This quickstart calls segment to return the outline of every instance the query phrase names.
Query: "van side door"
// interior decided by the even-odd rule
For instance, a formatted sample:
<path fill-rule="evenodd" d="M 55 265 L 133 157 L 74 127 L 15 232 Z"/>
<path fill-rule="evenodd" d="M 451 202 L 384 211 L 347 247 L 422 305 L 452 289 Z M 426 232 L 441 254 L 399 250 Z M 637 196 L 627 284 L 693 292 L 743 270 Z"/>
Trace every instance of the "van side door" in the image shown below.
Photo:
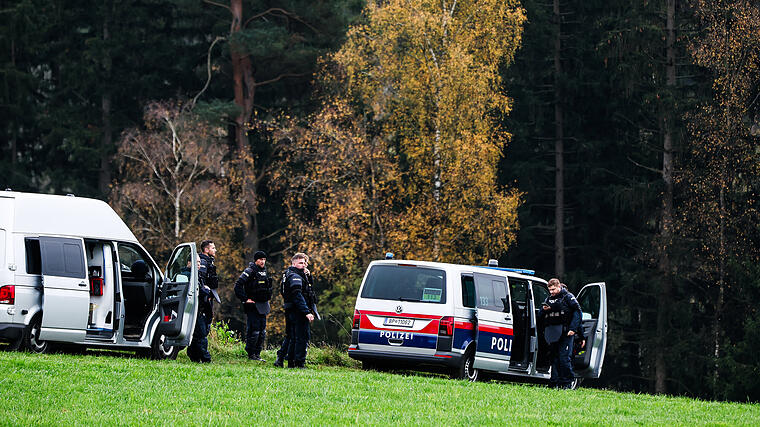
<path fill-rule="evenodd" d="M 72 342 L 85 341 L 90 299 L 83 238 L 40 237 L 41 268 L 43 287 L 42 321 L 40 335 L 41 340 Z"/>
<path fill-rule="evenodd" d="M 587 378 L 596 378 L 600 376 L 606 350 L 607 328 L 607 305 L 606 286 L 604 282 L 587 284 L 580 291 L 577 298 L 582 310 L 582 321 L 584 329 L 584 334 L 587 341 L 585 351 L 575 356 L 573 362 L 575 368 L 576 376 Z"/>
<path fill-rule="evenodd" d="M 165 345 L 176 346 L 188 346 L 190 342 L 195 325 L 198 307 L 199 282 L 198 275 L 198 262 L 199 258 L 195 243 L 183 243 L 175 248 L 167 265 L 160 291 L 158 305 L 159 323 L 155 333 L 166 336 Z"/>
<path fill-rule="evenodd" d="M 511 353 L 513 337 L 511 307 L 506 278 L 501 276 L 481 274 L 477 273 L 473 275 L 475 280 L 477 320 L 475 360 L 473 366 L 478 369 L 483 369 L 495 371 L 507 371 Z"/>

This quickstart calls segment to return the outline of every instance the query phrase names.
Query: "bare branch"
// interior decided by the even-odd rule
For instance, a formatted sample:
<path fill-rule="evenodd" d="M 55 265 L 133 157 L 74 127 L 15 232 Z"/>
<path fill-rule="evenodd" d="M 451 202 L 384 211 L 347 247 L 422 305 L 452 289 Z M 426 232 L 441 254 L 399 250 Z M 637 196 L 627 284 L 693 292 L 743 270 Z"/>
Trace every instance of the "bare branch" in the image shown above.
<path fill-rule="evenodd" d="M 255 15 L 251 16 L 243 25 L 244 28 L 252 21 L 268 14 L 277 13 L 284 15 L 289 18 L 293 19 L 305 25 L 314 32 L 318 34 L 320 33 L 317 29 L 302 19 L 297 15 L 284 9 L 278 8 L 272 8 Z"/>
<path fill-rule="evenodd" d="M 210 46 L 208 50 L 207 57 L 207 80 L 204 86 L 201 90 L 192 100 L 189 104 L 189 109 L 195 108 L 194 107 L 198 98 L 206 91 L 210 84 L 211 78 L 211 52 L 215 44 L 218 42 L 226 39 L 225 37 L 217 36 Z"/>
<path fill-rule="evenodd" d="M 231 8 L 229 6 L 215 2 L 208 0 L 203 0 L 205 3 L 221 7 L 226 9 L 231 12 Z"/>

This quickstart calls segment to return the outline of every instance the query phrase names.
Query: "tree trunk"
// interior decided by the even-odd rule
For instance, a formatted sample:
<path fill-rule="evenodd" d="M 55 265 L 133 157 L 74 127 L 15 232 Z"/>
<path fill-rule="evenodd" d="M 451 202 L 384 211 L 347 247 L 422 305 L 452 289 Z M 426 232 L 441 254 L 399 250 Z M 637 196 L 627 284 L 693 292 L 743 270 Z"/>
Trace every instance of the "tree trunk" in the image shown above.
<path fill-rule="evenodd" d="M 230 50 L 233 73 L 234 91 L 234 97 L 236 105 L 241 109 L 235 120 L 236 131 L 235 134 L 235 140 L 238 150 L 243 150 L 247 145 L 247 139 L 246 130 L 250 123 L 249 123 L 252 112 L 255 89 L 255 84 L 252 73 L 252 64 L 249 56 L 242 51 L 243 50 L 234 44 L 235 34 L 241 31 L 243 19 L 243 9 L 242 0 L 232 0 L 230 8 L 232 14 L 232 18 L 230 30 Z"/>
<path fill-rule="evenodd" d="M 659 293 L 657 316 L 657 341 L 655 351 L 655 393 L 666 393 L 667 367 L 665 360 L 665 354 L 668 347 L 667 333 L 669 328 L 668 313 L 671 308 L 670 302 L 673 277 L 670 256 L 671 247 L 673 236 L 673 174 L 674 170 L 673 157 L 673 114 L 671 105 L 667 105 L 662 109 L 663 152 L 662 177 L 663 181 L 662 212 L 659 248 L 659 270 L 662 282 Z M 676 83 L 675 36 L 675 0 L 667 0 L 666 37 L 666 86 L 669 91 L 674 90 Z"/>
<path fill-rule="evenodd" d="M 110 38 L 110 30 L 111 8 L 110 3 L 106 1 L 103 25 L 103 40 L 106 47 L 103 54 L 103 69 L 105 84 L 104 91 L 101 96 L 102 133 L 101 138 L 99 174 L 98 181 L 99 190 L 102 196 L 106 197 L 109 192 L 109 187 L 111 180 L 110 157 L 113 145 L 113 139 L 111 123 L 111 94 L 108 88 L 110 83 L 112 64 L 112 60 L 108 45 Z"/>
<path fill-rule="evenodd" d="M 241 159 L 248 150 L 247 130 L 250 125 L 255 95 L 255 80 L 253 74 L 253 68 L 250 56 L 234 43 L 236 33 L 242 30 L 243 16 L 243 7 L 242 0 L 231 0 L 230 9 L 232 13 L 232 20 L 230 30 L 230 45 L 231 63 L 233 71 L 234 93 L 235 102 L 240 111 L 235 120 L 235 143 Z M 257 215 L 257 182 L 248 187 L 243 195 L 248 212 L 250 227 L 247 231 L 244 240 L 248 252 L 252 253 L 260 248 L 259 231 Z M 247 173 L 256 175 L 256 169 Z"/>
<path fill-rule="evenodd" d="M 553 10 L 556 27 L 556 34 L 554 46 L 554 86 L 555 98 L 554 102 L 555 122 L 555 233 L 554 237 L 555 267 L 555 275 L 561 279 L 565 272 L 564 215 L 564 147 L 563 124 L 563 110 L 561 102 L 560 76 L 562 71 L 561 66 L 561 25 L 560 4 L 559 0 L 554 0 Z"/>

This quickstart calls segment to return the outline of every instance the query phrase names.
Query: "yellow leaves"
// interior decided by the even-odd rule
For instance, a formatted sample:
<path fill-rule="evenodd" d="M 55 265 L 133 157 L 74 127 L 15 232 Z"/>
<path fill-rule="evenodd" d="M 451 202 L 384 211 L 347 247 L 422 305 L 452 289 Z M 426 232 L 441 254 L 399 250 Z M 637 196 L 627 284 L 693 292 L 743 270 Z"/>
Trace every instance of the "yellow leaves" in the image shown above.
<path fill-rule="evenodd" d="M 288 212 L 294 220 L 291 229 L 316 256 L 324 260 L 325 273 L 334 274 L 343 271 L 360 271 L 366 263 L 390 249 L 402 257 L 480 262 L 503 252 L 515 239 L 519 193 L 499 189 L 496 184 L 496 167 L 509 134 L 497 128 L 493 115 L 509 111 L 510 99 L 500 91 L 498 67 L 504 61 L 510 61 L 519 45 L 525 14 L 516 1 L 493 0 L 448 2 L 445 8 L 441 2 L 429 0 L 392 0 L 379 4 L 371 1 L 364 11 L 365 21 L 349 30 L 347 41 L 329 60 L 321 78 L 339 89 L 310 120 L 307 129 L 287 131 L 300 148 L 291 155 L 304 161 L 304 168 L 292 182 L 294 197 L 288 201 Z"/>

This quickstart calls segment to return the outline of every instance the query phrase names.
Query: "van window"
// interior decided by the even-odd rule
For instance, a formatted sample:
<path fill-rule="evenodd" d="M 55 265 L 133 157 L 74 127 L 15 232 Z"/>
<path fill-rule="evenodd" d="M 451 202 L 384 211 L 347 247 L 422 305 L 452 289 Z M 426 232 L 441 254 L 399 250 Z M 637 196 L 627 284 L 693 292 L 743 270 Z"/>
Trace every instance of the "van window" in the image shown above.
<path fill-rule="evenodd" d="M 510 310 L 510 304 L 506 286 L 506 280 L 485 275 L 476 275 L 475 281 L 477 296 L 477 307 L 483 309 L 508 313 Z"/>
<path fill-rule="evenodd" d="M 473 276 L 462 276 L 462 299 L 464 307 L 472 308 L 476 308 L 476 301 L 475 284 Z"/>
<path fill-rule="evenodd" d="M 586 288 L 586 291 L 582 293 L 579 303 L 583 311 L 581 312 L 591 314 L 591 318 L 595 319 L 599 319 L 599 310 L 601 306 L 601 288 L 598 286 L 591 286 Z"/>
<path fill-rule="evenodd" d="M 537 282 L 532 282 L 532 286 L 534 301 L 534 305 L 536 309 L 540 308 L 542 303 L 548 298 L 549 292 L 545 285 Z"/>
<path fill-rule="evenodd" d="M 41 264 L 40 245 L 38 239 L 25 238 L 26 264 L 26 274 L 41 274 Z"/>
<path fill-rule="evenodd" d="M 74 278 L 87 278 L 86 274 L 83 245 L 81 240 L 69 238 L 47 237 L 41 237 L 40 241 L 40 245 L 42 256 L 42 271 L 44 275 Z"/>
<path fill-rule="evenodd" d="M 446 302 L 445 272 L 441 270 L 421 267 L 386 265 L 374 265 L 369 272 L 360 297 L 364 298 L 407 301 L 442 304 Z"/>
<path fill-rule="evenodd" d="M 151 265 L 148 258 L 139 247 L 124 243 L 119 243 L 118 248 L 118 253 L 120 264 L 121 274 L 126 280 L 145 281 L 152 281 L 151 270 L 149 266 Z"/>

